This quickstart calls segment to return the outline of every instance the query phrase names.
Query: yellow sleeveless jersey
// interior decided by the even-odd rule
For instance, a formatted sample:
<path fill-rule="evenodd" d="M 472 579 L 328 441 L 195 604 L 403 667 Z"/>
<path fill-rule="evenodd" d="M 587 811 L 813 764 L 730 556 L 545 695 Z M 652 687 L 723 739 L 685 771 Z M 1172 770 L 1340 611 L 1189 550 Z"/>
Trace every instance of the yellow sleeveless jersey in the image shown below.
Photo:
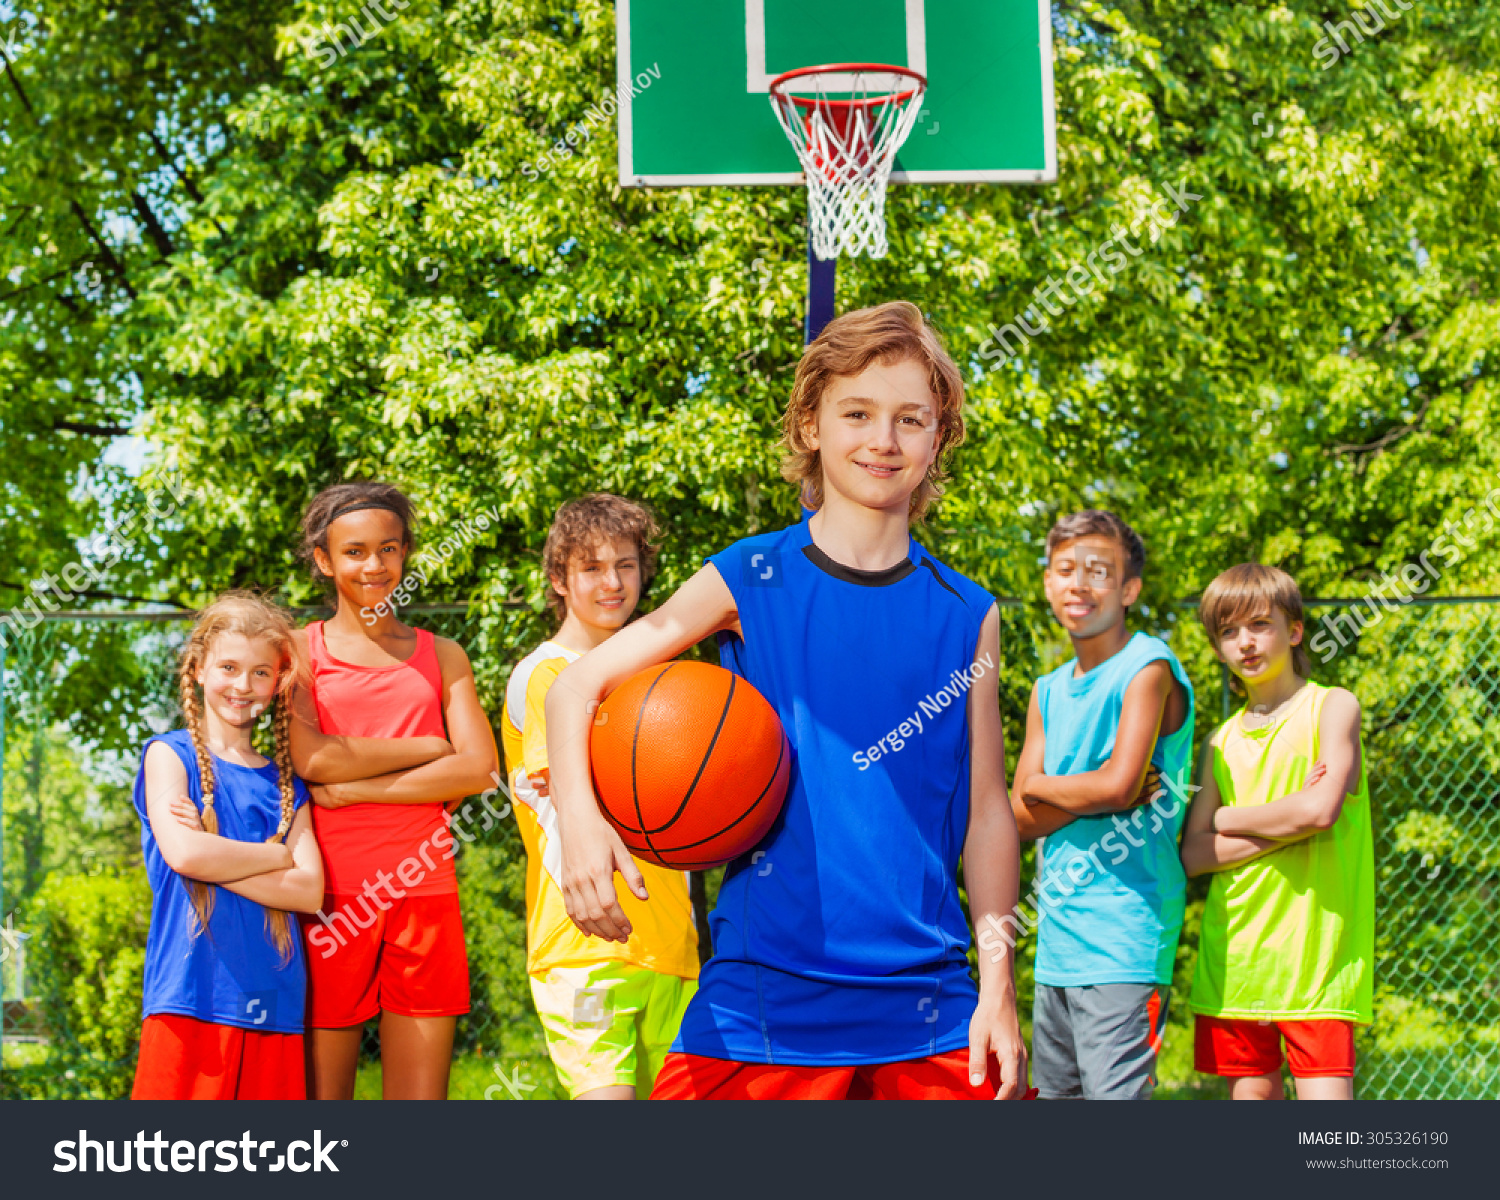
<path fill-rule="evenodd" d="M 1365 755 L 1361 747 L 1359 788 L 1347 796 L 1334 826 L 1244 864 L 1214 873 L 1204 911 L 1190 1007 L 1197 1014 L 1233 1019 L 1274 1020 L 1342 1019 L 1364 1024 L 1372 1021 L 1374 945 L 1374 876 L 1370 805 Z M 1210 742 L 1214 775 L 1224 806 L 1265 804 L 1300 790 L 1319 755 L 1319 717 L 1330 689 L 1309 681 L 1287 714 L 1273 726 L 1246 729 L 1243 708 L 1213 734 Z"/>
<path fill-rule="evenodd" d="M 616 893 L 633 929 L 626 945 L 582 934 L 568 917 L 560 884 L 562 854 L 556 837 L 557 819 L 550 798 L 538 795 L 526 779 L 548 768 L 544 706 L 547 691 L 563 669 L 581 655 L 549 640 L 517 664 L 508 684 L 502 726 L 502 742 L 517 820 L 528 857 L 526 886 L 528 974 L 539 977 L 554 967 L 577 967 L 617 960 L 691 980 L 699 975 L 698 940 L 686 873 L 636 860 L 651 899 L 642 903 L 616 875 Z"/>

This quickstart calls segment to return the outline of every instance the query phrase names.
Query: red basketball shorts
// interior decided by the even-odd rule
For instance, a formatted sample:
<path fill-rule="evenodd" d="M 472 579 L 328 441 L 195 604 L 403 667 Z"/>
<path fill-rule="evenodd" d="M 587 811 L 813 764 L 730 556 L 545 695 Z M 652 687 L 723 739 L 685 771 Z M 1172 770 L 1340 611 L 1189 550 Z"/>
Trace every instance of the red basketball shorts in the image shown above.
<path fill-rule="evenodd" d="M 1267 1020 L 1227 1019 L 1197 1015 L 1195 1026 L 1195 1069 L 1202 1073 L 1228 1077 L 1251 1077 L 1279 1071 L 1283 1061 L 1281 1042 L 1285 1038 L 1287 1064 L 1293 1078 L 1332 1077 L 1353 1077 L 1355 1065 L 1354 1027 L 1351 1021 L 1332 1019 L 1298 1020 Z"/>
<path fill-rule="evenodd" d="M 829 1100 L 844 1099 L 919 1100 L 923 1099 L 992 1100 L 1001 1083 L 997 1062 L 990 1057 L 987 1082 L 976 1087 L 969 1082 L 967 1048 L 927 1058 L 892 1063 L 826 1067 L 745 1063 L 674 1052 L 667 1055 L 651 1096 L 653 1100 L 719 1099 L 736 1100 Z"/>
<path fill-rule="evenodd" d="M 414 1017 L 456 1016 L 470 1011 L 469 976 L 463 928 L 457 893 L 392 898 L 327 895 L 321 913 L 301 917 L 308 970 L 308 1028 L 344 1028 L 359 1025 L 383 1012 Z"/>
<path fill-rule="evenodd" d="M 303 1035 L 248 1030 L 174 1014 L 155 1014 L 144 1020 L 132 1096 L 139 1100 L 301 1100 L 307 1098 Z"/>

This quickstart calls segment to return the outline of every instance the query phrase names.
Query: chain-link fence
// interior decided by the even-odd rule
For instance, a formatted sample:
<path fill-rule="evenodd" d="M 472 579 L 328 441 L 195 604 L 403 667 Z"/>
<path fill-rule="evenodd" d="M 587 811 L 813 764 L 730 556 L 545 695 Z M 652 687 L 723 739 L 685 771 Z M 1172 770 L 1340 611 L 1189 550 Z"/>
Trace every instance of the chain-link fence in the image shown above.
<path fill-rule="evenodd" d="M 1352 689 L 1362 702 L 1376 841 L 1376 1022 L 1362 1043 L 1361 1094 L 1371 1098 L 1424 1097 L 1500 1097 L 1500 604 L 1438 600 L 1387 613 L 1372 601 L 1363 608 L 1370 625 L 1327 666 L 1330 679 Z M 1312 610 L 1319 630 L 1338 646 L 1360 608 L 1330 607 Z"/>
<path fill-rule="evenodd" d="M 128 1093 L 139 1026 L 140 979 L 150 902 L 130 795 L 143 740 L 178 723 L 174 663 L 189 623 L 183 614 L 55 614 L 29 629 L 0 621 L 0 798 L 3 802 L 3 1064 L 0 1093 L 6 1096 L 120 1096 Z M 1372 1098 L 1500 1098 L 1500 605 L 1484 599 L 1424 600 L 1387 612 L 1371 601 L 1359 630 L 1346 604 L 1310 605 L 1308 625 L 1318 680 L 1350 687 L 1362 701 L 1375 824 L 1377 881 L 1376 1021 L 1360 1039 L 1359 1095 Z M 524 853 L 514 823 L 506 821 L 460 849 L 458 869 L 470 960 L 473 1010 L 459 1025 L 452 1095 L 538 1098 L 561 1095 L 546 1056 L 525 976 Z M 531 647 L 519 643 L 523 612 L 469 614 L 458 604 L 409 609 L 416 623 L 464 644 L 496 731 L 509 668 Z M 1070 654 L 1043 608 L 1010 603 L 1002 611 L 1002 694 L 1010 763 L 1017 755 L 1031 681 Z M 1190 1022 L 1184 1006 L 1206 880 L 1193 880 L 1162 1080 L 1167 1093 L 1217 1094 L 1191 1071 Z M 1225 676 L 1195 623 L 1176 610 L 1160 621 L 1196 684 L 1199 744 L 1231 707 Z M 370 1025 L 357 1095 L 379 1095 L 377 1040 Z M 1022 942 L 1022 1005 L 1029 1007 L 1029 950 Z"/>

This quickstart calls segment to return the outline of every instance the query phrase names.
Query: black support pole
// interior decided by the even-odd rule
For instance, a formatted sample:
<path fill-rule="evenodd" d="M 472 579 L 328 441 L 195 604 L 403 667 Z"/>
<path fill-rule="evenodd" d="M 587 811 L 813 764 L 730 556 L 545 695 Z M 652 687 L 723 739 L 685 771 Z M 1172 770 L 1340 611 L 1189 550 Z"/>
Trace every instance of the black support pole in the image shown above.
<path fill-rule="evenodd" d="M 818 258 L 814 252 L 810 233 L 807 253 L 808 277 L 805 336 L 806 343 L 811 343 L 834 316 L 835 310 L 835 293 L 837 257 L 826 260 Z"/>

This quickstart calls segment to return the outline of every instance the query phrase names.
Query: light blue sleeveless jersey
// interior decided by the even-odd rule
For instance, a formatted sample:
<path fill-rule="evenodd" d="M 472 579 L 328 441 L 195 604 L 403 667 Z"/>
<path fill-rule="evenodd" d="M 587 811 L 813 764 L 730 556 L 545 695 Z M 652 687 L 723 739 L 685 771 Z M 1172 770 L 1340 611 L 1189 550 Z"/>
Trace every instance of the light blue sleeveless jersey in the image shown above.
<path fill-rule="evenodd" d="M 1187 694 L 1187 713 L 1179 729 L 1158 739 L 1150 760 L 1161 771 L 1164 794 L 1153 803 L 1126 812 L 1082 817 L 1044 839 L 1038 884 L 1023 902 L 1023 912 L 1038 922 L 1035 979 L 1042 985 L 1065 987 L 1130 982 L 1170 984 L 1185 904 L 1185 880 L 1177 839 L 1188 808 L 1194 714 L 1192 685 L 1171 649 L 1159 639 L 1137 632 L 1116 655 L 1075 679 L 1076 658 L 1042 677 L 1037 688 L 1044 726 L 1046 776 L 1081 774 L 1101 768 L 1113 753 L 1125 691 L 1138 673 L 1151 662 L 1165 660 Z"/>

